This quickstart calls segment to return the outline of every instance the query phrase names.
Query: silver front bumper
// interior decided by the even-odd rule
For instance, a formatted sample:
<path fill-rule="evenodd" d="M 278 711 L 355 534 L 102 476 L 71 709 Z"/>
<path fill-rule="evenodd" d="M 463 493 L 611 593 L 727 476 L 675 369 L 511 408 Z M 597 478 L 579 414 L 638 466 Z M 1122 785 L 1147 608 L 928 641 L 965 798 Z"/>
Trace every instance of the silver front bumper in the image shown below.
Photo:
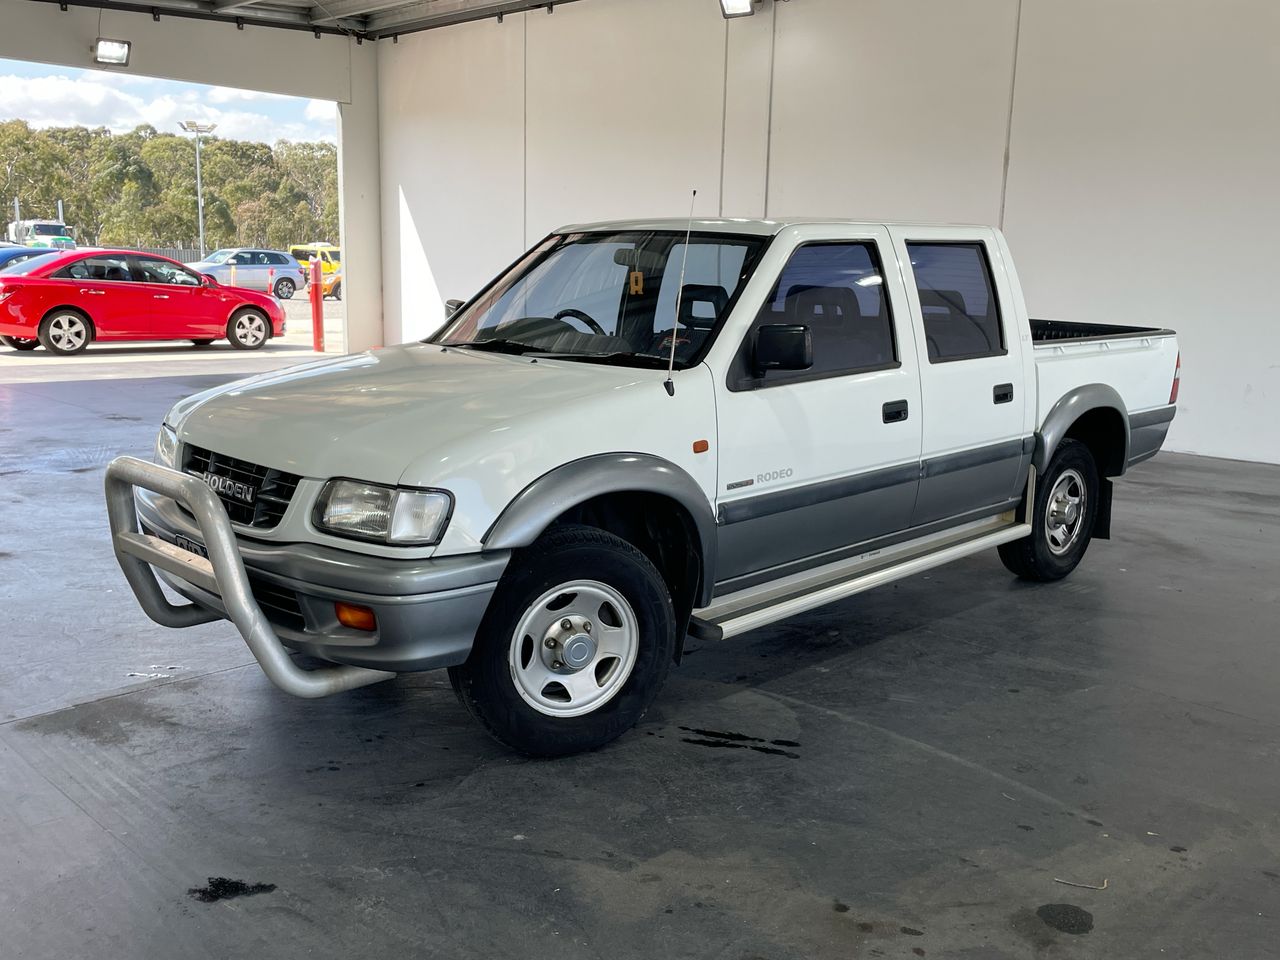
<path fill-rule="evenodd" d="M 133 457 L 119 457 L 108 466 L 104 485 L 115 554 L 143 610 L 156 622 L 169 627 L 185 627 L 220 619 L 219 612 L 193 602 L 175 606 L 165 597 L 152 566 L 209 594 L 215 594 L 268 678 L 282 690 L 303 698 L 319 698 L 392 678 L 396 673 L 347 665 L 335 665 L 307 671 L 297 666 L 254 598 L 230 521 L 217 495 L 200 479 Z M 192 513 L 208 555 L 208 560 L 140 530 L 134 499 L 134 488 L 152 491 L 174 500 Z"/>

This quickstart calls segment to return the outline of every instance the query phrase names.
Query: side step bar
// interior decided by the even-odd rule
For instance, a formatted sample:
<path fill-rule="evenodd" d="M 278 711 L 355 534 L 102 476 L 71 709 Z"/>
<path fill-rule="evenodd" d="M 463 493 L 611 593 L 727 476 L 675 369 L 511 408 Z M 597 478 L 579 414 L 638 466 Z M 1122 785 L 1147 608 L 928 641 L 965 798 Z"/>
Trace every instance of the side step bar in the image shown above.
<path fill-rule="evenodd" d="M 716 626 L 724 639 L 732 637 L 877 587 L 1030 535 L 1032 531 L 1030 524 L 1017 522 L 1010 512 L 951 531 L 840 561 L 718 598 L 708 607 L 694 612 L 695 621 L 704 635 Z"/>
<path fill-rule="evenodd" d="M 285 692 L 304 698 L 323 697 L 395 677 L 395 673 L 344 665 L 305 670 L 296 665 L 254 598 L 226 511 L 214 492 L 198 478 L 133 457 L 120 457 L 112 461 L 106 470 L 105 491 L 115 553 L 125 576 L 144 611 L 156 622 L 169 627 L 184 627 L 220 619 L 220 614 L 191 602 L 175 606 L 164 596 L 152 566 L 221 597 L 229 616 L 269 680 Z M 174 499 L 193 514 L 209 554 L 208 560 L 140 531 L 134 499 L 134 487 L 146 489 Z"/>

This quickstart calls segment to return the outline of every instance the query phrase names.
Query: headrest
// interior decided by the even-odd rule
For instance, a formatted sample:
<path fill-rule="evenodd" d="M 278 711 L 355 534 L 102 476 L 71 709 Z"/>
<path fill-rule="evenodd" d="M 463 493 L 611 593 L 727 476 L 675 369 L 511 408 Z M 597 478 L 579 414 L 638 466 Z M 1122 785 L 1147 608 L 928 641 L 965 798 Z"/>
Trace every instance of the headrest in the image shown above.
<path fill-rule="evenodd" d="M 918 291 L 922 309 L 931 307 L 944 310 L 962 315 L 968 315 L 963 295 L 957 290 L 935 290 L 923 289 Z"/>
<path fill-rule="evenodd" d="M 785 302 L 790 321 L 794 323 L 809 324 L 817 320 L 833 321 L 838 320 L 847 321 L 861 317 L 861 311 L 855 294 L 851 288 L 839 286 L 795 285 L 788 289 Z"/>
<path fill-rule="evenodd" d="M 682 289 L 679 323 L 685 327 L 708 328 L 721 318 L 729 300 L 729 294 L 723 287 L 713 284 L 685 284 Z M 694 306 L 698 303 L 709 303 L 712 307 L 712 318 L 694 314 Z"/>

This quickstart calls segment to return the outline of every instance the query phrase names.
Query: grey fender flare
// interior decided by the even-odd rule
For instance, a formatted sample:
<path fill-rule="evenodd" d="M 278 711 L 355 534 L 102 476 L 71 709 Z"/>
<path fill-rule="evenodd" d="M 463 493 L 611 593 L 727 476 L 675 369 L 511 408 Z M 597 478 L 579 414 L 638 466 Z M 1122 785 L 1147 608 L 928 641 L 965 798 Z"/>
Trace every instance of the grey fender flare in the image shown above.
<path fill-rule="evenodd" d="M 621 452 L 595 455 L 564 464 L 543 475 L 524 488 L 507 506 L 483 537 L 484 550 L 510 550 L 531 545 L 556 518 L 572 507 L 604 494 L 629 492 L 659 494 L 677 502 L 690 514 L 696 528 L 702 560 L 702 578 L 696 608 L 708 604 L 714 581 L 717 550 L 717 537 L 715 513 L 703 490 L 685 470 L 664 459 L 646 454 Z"/>
<path fill-rule="evenodd" d="M 1045 418 L 1036 435 L 1036 443 L 1032 461 L 1038 474 L 1043 474 L 1065 434 L 1080 417 L 1094 409 L 1113 409 L 1120 414 L 1124 429 L 1124 448 L 1120 461 L 1122 465 L 1127 463 L 1130 440 L 1130 425 L 1126 405 L 1115 389 L 1106 384 L 1092 383 L 1073 388 L 1056 402 Z"/>

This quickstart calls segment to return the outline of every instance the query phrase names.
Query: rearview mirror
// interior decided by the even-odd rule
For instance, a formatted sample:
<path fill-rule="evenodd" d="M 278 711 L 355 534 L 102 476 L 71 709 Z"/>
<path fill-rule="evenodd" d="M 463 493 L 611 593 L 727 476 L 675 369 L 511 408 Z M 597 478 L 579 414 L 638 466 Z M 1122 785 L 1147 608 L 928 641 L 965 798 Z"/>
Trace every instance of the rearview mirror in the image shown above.
<path fill-rule="evenodd" d="M 465 301 L 458 299 L 450 299 L 446 301 L 445 306 L 446 318 L 450 317 L 458 311 L 465 303 Z"/>
<path fill-rule="evenodd" d="M 807 370 L 813 365 L 810 327 L 797 324 L 772 324 L 762 326 L 757 329 L 754 351 L 754 365 L 758 371 L 777 370 Z"/>

